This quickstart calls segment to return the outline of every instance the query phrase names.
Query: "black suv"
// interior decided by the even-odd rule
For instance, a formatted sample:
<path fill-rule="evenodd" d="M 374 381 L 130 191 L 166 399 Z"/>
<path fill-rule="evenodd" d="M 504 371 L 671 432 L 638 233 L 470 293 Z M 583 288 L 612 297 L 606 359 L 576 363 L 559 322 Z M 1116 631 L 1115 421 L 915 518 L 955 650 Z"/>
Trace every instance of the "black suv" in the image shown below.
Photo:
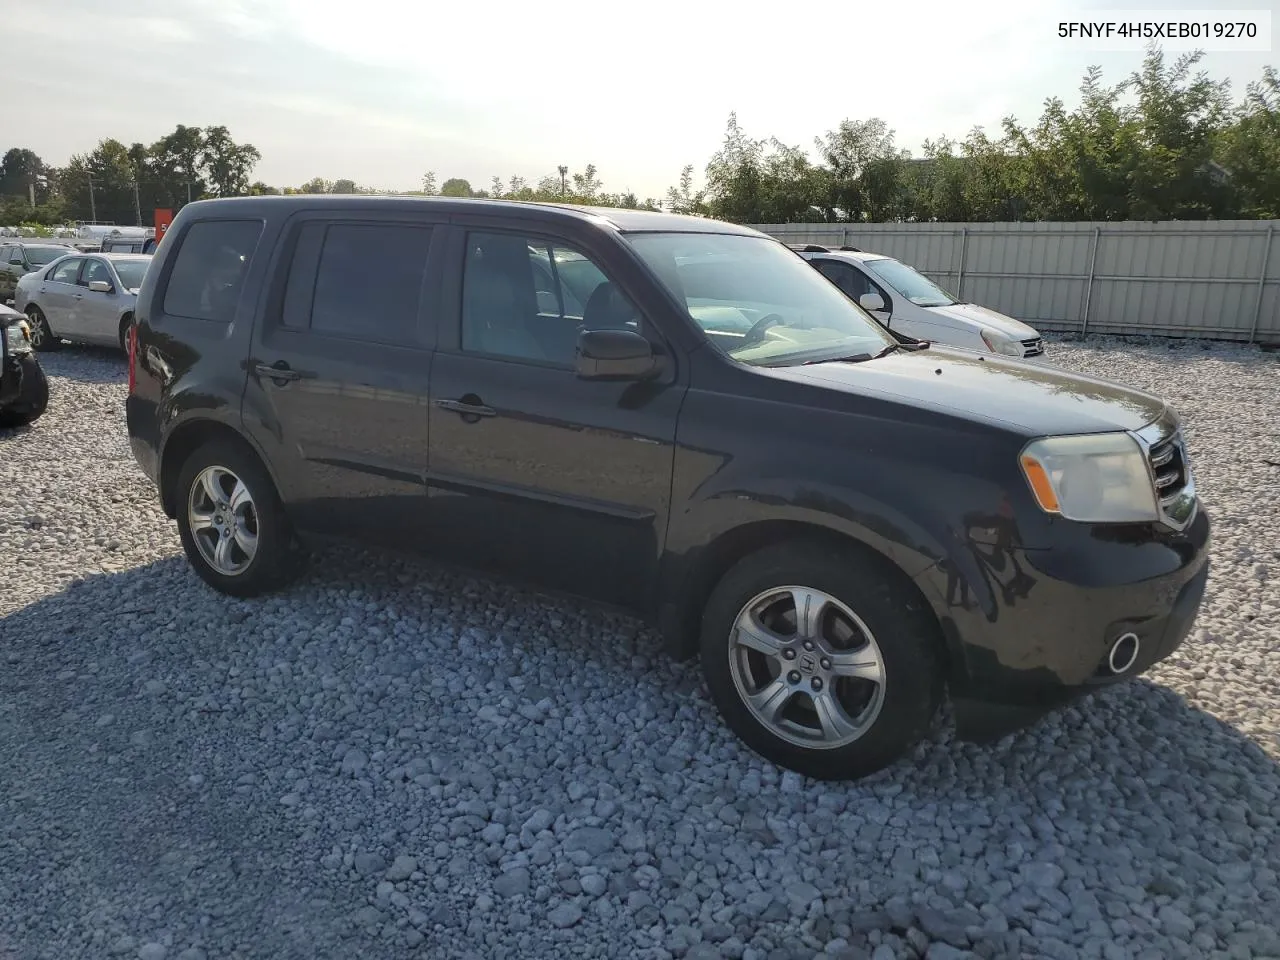
<path fill-rule="evenodd" d="M 1075 694 L 1135 675 L 1176 649 L 1190 629 L 1206 584 L 1209 519 L 1199 507 L 1176 416 L 1160 399 L 1108 383 L 1015 361 L 896 339 L 786 246 L 744 226 L 657 213 L 478 200 L 349 197 L 276 197 L 199 201 L 181 210 L 142 285 L 131 343 L 127 415 L 131 444 L 199 575 L 221 592 L 246 597 L 281 585 L 297 571 L 306 545 L 326 536 L 421 550 L 635 611 L 659 626 L 674 656 L 700 656 L 711 694 L 727 722 L 755 750 L 784 766 L 822 778 L 857 777 L 888 764 L 926 731 L 947 688 L 963 738 L 1000 734 Z"/>

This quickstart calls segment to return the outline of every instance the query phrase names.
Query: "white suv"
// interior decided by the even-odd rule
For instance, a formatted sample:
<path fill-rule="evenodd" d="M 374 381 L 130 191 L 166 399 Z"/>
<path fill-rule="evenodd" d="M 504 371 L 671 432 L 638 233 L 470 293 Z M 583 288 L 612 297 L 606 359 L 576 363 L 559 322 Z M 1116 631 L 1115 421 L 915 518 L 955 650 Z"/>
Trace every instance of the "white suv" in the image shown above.
<path fill-rule="evenodd" d="M 915 338 L 1008 357 L 1027 358 L 1044 355 L 1044 343 L 1040 334 L 1031 326 L 985 307 L 959 301 L 911 267 L 893 258 L 845 247 L 834 250 L 815 244 L 792 247 L 846 294 L 891 330 Z"/>

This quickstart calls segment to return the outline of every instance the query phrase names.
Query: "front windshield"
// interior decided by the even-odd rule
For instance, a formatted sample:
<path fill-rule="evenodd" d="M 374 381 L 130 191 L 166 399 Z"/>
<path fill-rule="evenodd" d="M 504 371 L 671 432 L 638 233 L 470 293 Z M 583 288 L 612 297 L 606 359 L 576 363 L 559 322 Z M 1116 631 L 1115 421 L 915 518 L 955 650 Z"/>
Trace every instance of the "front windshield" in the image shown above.
<path fill-rule="evenodd" d="M 792 251 L 772 239 L 747 235 L 691 233 L 639 233 L 625 235 L 639 255 L 679 300 L 711 342 L 730 357 L 743 363 L 772 366 L 864 355 L 873 356 L 896 342 L 873 318 L 851 302 L 839 289 Z"/>
<path fill-rule="evenodd" d="M 140 287 L 149 261 L 135 260 L 114 260 L 113 265 L 123 287 L 127 289 L 136 289 Z"/>
<path fill-rule="evenodd" d="M 69 248 L 62 246 L 25 246 L 25 251 L 28 262 L 35 267 L 45 265 L 60 257 L 72 252 Z"/>
<path fill-rule="evenodd" d="M 945 306 L 957 303 L 956 299 L 952 297 L 931 281 L 906 264 L 891 258 L 863 260 L 862 265 L 913 304 L 924 307 Z"/>

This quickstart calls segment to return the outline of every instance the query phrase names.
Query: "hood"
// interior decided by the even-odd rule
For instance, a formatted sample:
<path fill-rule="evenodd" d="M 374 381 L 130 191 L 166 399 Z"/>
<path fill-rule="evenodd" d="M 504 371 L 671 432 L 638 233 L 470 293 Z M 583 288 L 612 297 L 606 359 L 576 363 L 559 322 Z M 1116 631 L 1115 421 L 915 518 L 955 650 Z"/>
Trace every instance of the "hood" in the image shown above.
<path fill-rule="evenodd" d="M 938 314 L 953 320 L 957 320 L 967 327 L 987 327 L 1019 340 L 1024 340 L 1039 337 L 1039 333 L 1033 328 L 1024 323 L 977 304 L 965 303 L 946 306 L 928 307 L 922 308 L 933 314 Z"/>
<path fill-rule="evenodd" d="M 1010 427 L 1027 436 L 1038 436 L 1140 429 L 1158 418 L 1166 406 L 1160 398 L 1116 384 L 1045 366 L 934 346 L 919 352 L 896 352 L 868 362 L 830 362 L 788 367 L 760 368 L 767 374 L 852 395 L 883 399 Z"/>

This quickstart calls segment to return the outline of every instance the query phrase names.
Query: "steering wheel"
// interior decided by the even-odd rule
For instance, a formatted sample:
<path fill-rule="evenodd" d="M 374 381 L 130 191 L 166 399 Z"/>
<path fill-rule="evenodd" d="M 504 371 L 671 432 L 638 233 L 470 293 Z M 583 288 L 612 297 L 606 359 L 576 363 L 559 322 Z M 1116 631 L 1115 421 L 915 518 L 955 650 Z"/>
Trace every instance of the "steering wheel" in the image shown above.
<path fill-rule="evenodd" d="M 771 327 L 784 321 L 783 317 L 776 313 L 772 313 L 758 319 L 750 328 L 744 336 L 743 345 L 758 343 L 763 340 L 765 331 Z"/>

